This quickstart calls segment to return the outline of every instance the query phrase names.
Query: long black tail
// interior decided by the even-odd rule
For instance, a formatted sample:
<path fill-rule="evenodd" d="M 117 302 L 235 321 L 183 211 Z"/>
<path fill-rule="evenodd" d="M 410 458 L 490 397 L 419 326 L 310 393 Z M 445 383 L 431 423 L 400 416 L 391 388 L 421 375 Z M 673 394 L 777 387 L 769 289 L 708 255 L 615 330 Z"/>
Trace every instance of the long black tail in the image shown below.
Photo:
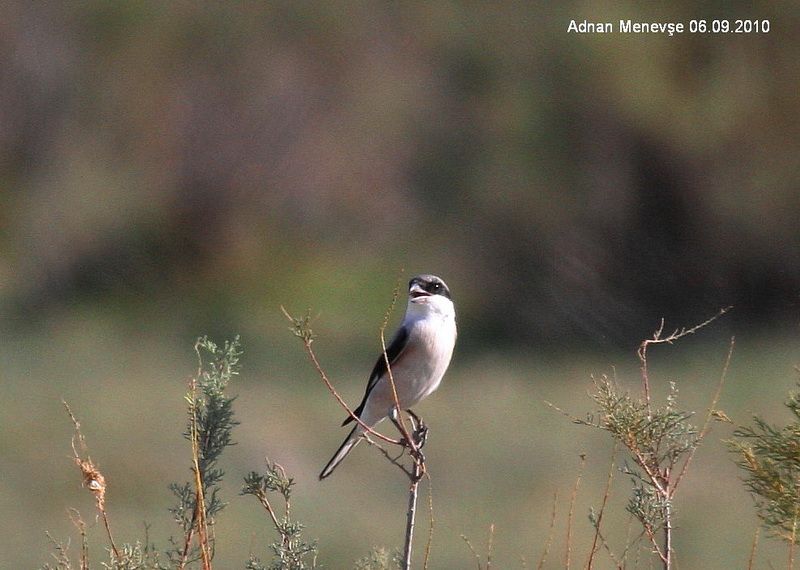
<path fill-rule="evenodd" d="M 334 470 L 345 458 L 356 445 L 360 442 L 362 438 L 360 434 L 356 435 L 356 431 L 359 426 L 353 427 L 353 429 L 321 472 L 318 478 L 321 480 L 329 476 Z"/>

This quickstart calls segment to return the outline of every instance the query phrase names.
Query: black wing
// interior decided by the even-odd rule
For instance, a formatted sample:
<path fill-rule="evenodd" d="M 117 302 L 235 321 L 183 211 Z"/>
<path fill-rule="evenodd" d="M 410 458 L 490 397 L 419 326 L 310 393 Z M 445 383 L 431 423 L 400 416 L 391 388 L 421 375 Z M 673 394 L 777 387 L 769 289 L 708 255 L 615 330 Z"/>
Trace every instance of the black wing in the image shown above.
<path fill-rule="evenodd" d="M 369 378 L 363 399 L 359 405 L 354 411 L 355 415 L 360 417 L 370 393 L 379 380 L 387 370 L 386 361 L 382 352 L 376 362 Z M 399 356 L 406 347 L 409 335 L 409 331 L 405 326 L 401 326 L 396 333 L 390 344 L 386 349 L 386 354 L 390 365 L 394 364 Z M 353 421 L 353 417 L 348 415 L 342 425 L 345 425 Z"/>

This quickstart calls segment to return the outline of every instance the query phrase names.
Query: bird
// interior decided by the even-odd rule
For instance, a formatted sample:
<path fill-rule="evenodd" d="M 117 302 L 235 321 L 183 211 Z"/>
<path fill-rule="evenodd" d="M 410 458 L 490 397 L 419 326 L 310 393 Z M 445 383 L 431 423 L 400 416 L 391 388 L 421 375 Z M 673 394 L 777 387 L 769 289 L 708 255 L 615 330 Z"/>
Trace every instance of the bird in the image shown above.
<path fill-rule="evenodd" d="M 372 428 L 390 416 L 394 422 L 398 412 L 389 376 L 391 370 L 401 410 L 408 410 L 428 396 L 438 388 L 449 366 L 454 350 L 457 334 L 455 307 L 448 287 L 442 279 L 434 275 L 422 274 L 410 279 L 408 286 L 408 301 L 404 318 L 386 349 L 386 359 L 383 353 L 379 355 L 370 375 L 362 401 L 353 412 L 362 423 Z M 320 480 L 327 478 L 364 437 L 366 429 L 357 421 L 352 430 L 319 475 Z M 341 426 L 354 422 L 353 416 L 348 415 Z M 385 365 L 388 358 L 390 370 Z"/>

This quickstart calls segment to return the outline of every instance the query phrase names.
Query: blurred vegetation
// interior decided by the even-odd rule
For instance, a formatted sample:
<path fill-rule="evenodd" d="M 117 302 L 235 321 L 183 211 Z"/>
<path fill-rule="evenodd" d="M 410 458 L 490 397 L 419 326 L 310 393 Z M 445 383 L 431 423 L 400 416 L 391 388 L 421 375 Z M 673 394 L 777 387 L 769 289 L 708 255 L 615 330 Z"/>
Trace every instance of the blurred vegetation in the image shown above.
<path fill-rule="evenodd" d="M 591 342 L 606 346 L 630 346 L 648 334 L 656 317 L 686 323 L 728 304 L 738 307 L 730 321 L 774 325 L 796 316 L 800 266 L 799 191 L 800 85 L 797 5 L 757 3 L 741 8 L 683 2 L 662 7 L 599 3 L 400 4 L 284 2 L 225 4 L 88 2 L 4 5 L 0 61 L 4 77 L 0 91 L 0 184 L 3 188 L 0 299 L 16 311 L 18 326 L 77 303 L 112 303 L 130 316 L 149 304 L 185 299 L 172 313 L 183 320 L 201 304 L 217 322 L 236 322 L 257 303 L 305 297 L 339 313 L 351 311 L 350 295 L 320 300 L 320 291 L 335 288 L 379 300 L 370 290 L 398 270 L 436 270 L 451 281 L 472 326 L 466 338 L 482 344 Z M 624 17 L 652 20 L 733 17 L 773 18 L 770 34 L 729 37 L 578 36 L 565 33 L 569 19 Z"/>
<path fill-rule="evenodd" d="M 422 410 L 433 432 L 429 444 L 437 517 L 432 567 L 456 567 L 470 558 L 459 536 L 481 537 L 496 522 L 495 561 L 501 567 L 537 558 L 546 539 L 554 488 L 562 489 L 578 468 L 578 453 L 590 457 L 577 511 L 604 495 L 607 443 L 569 427 L 540 404 L 545 399 L 576 410 L 591 375 L 616 364 L 622 382 L 636 346 L 660 321 L 686 325 L 731 304 L 735 309 L 710 330 L 671 353 L 660 386 L 677 377 L 685 409 L 702 410 L 732 333 L 738 344 L 721 407 L 734 419 L 776 416 L 796 363 L 800 280 L 800 84 L 797 4 L 688 2 L 666 4 L 543 2 L 320 3 L 279 1 L 265 3 L 85 2 L 5 2 L 0 9 L 0 350 L 5 396 L 0 403 L 0 525 L 17 531 L 0 537 L 0 567 L 35 567 L 48 547 L 44 529 L 61 538 L 72 530 L 63 506 L 82 503 L 64 450 L 69 431 L 58 402 L 65 397 L 84 421 L 110 483 L 109 509 L 116 510 L 122 537 L 139 537 L 145 520 L 164 536 L 171 521 L 153 514 L 171 499 L 163 482 L 184 478 L 180 420 L 171 408 L 193 363 L 184 349 L 201 331 L 220 339 L 241 333 L 249 350 L 241 390 L 241 437 L 225 470 L 241 477 L 267 454 L 294 474 L 309 495 L 296 498 L 329 560 L 354 561 L 378 544 L 390 552 L 399 542 L 392 528 L 375 528 L 382 511 L 391 471 L 365 481 L 354 470 L 323 486 L 312 477 L 337 439 L 337 412 L 288 334 L 279 306 L 318 315 L 319 354 L 346 397 L 356 400 L 378 348 L 377 331 L 399 271 L 440 273 L 454 291 L 461 331 L 455 361 L 443 388 Z M 739 567 L 750 543 L 757 521 L 725 450 L 706 442 L 685 485 L 677 550 L 684 568 L 709 557 Z M 772 31 L 761 35 L 579 36 L 565 33 L 569 19 L 614 20 L 622 17 L 654 22 L 722 17 L 769 18 Z M 238 567 L 247 559 L 255 514 L 232 500 L 231 527 L 217 529 L 223 566 Z M 709 512 L 752 523 L 739 529 L 708 529 Z M 379 472 L 381 463 L 364 451 L 358 459 Z M 550 559 L 556 568 L 562 543 L 556 537 Z M 608 520 L 609 527 L 627 528 L 627 520 Z M 725 497 L 708 498 L 710 483 Z"/>
<path fill-rule="evenodd" d="M 737 464 L 745 473 L 745 483 L 755 499 L 757 512 L 765 527 L 775 536 L 794 543 L 798 541 L 798 519 L 800 515 L 800 421 L 800 392 L 791 392 L 785 404 L 794 418 L 791 423 L 783 427 L 773 426 L 758 416 L 753 417 L 753 426 L 742 426 L 733 433 L 737 437 L 727 442 L 732 451 L 737 455 Z"/>

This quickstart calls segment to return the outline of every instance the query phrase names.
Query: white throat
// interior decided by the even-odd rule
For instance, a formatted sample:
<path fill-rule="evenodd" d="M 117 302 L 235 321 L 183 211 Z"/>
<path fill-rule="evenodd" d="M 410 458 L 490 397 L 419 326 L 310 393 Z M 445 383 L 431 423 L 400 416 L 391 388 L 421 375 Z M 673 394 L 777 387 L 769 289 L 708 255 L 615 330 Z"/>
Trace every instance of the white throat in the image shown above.
<path fill-rule="evenodd" d="M 415 320 L 431 317 L 438 317 L 446 320 L 455 318 L 455 311 L 453 302 L 449 299 L 441 295 L 430 295 L 421 297 L 409 298 L 406 314 L 406 319 L 411 318 Z"/>

